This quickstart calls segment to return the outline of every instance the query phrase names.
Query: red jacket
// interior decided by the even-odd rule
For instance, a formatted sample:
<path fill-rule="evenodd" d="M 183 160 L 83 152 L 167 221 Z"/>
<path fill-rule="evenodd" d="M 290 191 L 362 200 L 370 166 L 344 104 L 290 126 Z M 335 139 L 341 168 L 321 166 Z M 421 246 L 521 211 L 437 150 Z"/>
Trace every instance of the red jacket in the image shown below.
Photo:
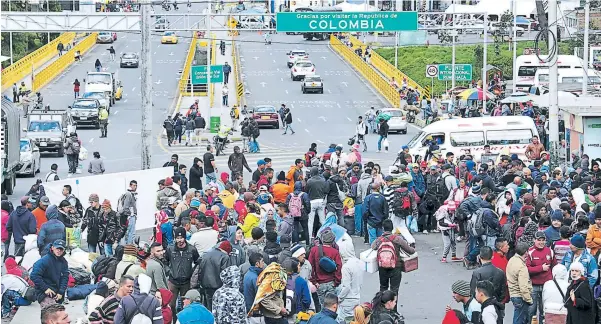
<path fill-rule="evenodd" d="M 551 270 L 557 263 L 552 251 L 549 247 L 545 247 L 541 249 L 539 249 L 534 246 L 528 250 L 526 258 L 526 263 L 532 284 L 533 285 L 542 285 L 546 282 L 553 279 L 552 271 Z M 544 264 L 550 265 L 547 271 L 542 270 Z"/>
<path fill-rule="evenodd" d="M 491 261 L 492 264 L 506 273 L 506 269 L 507 267 L 508 261 L 505 255 L 503 255 L 498 252 L 494 251 L 493 253 L 493 257 Z M 506 283 L 506 292 L 505 299 L 501 302 L 505 304 L 509 302 L 510 298 L 509 291 Z"/>
<path fill-rule="evenodd" d="M 312 247 L 310 251 L 308 260 L 312 266 L 312 272 L 310 280 L 313 284 L 319 283 L 320 284 L 331 282 L 333 281 L 335 287 L 339 286 L 341 282 L 342 277 L 341 270 L 342 266 L 342 262 L 340 254 L 338 250 L 333 247 L 324 245 L 323 248 L 323 255 L 329 257 L 336 263 L 337 267 L 335 272 L 331 273 L 327 273 L 321 270 L 319 266 L 319 246 L 317 245 Z"/>

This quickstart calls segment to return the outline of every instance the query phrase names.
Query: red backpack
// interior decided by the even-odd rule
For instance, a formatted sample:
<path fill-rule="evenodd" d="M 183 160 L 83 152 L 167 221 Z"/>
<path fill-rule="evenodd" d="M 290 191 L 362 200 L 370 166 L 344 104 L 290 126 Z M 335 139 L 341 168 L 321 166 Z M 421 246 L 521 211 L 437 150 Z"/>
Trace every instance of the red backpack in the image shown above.
<path fill-rule="evenodd" d="M 391 234 L 387 236 L 381 236 L 381 243 L 377 251 L 377 258 L 379 268 L 391 269 L 395 268 L 397 264 L 398 254 L 394 245 L 390 238 Z"/>
<path fill-rule="evenodd" d="M 305 166 L 307 167 L 311 167 L 311 162 L 314 157 L 315 157 L 316 153 L 312 151 L 307 151 L 309 152 L 305 153 Z"/>

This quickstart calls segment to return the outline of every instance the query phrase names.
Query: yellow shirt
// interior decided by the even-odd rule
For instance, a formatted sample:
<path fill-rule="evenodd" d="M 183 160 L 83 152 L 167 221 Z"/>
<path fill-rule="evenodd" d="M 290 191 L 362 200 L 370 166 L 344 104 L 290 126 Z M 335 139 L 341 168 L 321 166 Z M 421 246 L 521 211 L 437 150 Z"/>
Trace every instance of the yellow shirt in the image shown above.
<path fill-rule="evenodd" d="M 248 213 L 245 218 L 244 220 L 244 224 L 239 225 L 242 230 L 243 230 L 244 236 L 246 238 L 252 238 L 252 230 L 260 224 L 260 219 L 256 214 L 252 213 Z"/>
<path fill-rule="evenodd" d="M 100 120 L 104 120 L 108 119 L 108 117 L 109 115 L 107 110 L 105 109 L 101 109 L 99 114 L 99 118 Z"/>

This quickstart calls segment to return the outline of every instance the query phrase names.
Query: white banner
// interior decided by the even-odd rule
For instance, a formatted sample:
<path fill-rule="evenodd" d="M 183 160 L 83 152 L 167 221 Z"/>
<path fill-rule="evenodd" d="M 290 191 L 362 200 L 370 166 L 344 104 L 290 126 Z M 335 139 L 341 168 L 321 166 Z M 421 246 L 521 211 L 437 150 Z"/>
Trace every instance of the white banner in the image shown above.
<path fill-rule="evenodd" d="M 173 168 L 170 167 L 145 170 L 135 171 L 98 175 L 76 178 L 70 178 L 58 181 L 44 183 L 44 189 L 51 203 L 58 206 L 65 197 L 62 193 L 64 185 L 70 185 L 72 188 L 72 192 L 81 202 L 85 210 L 89 206 L 88 199 L 91 194 L 98 194 L 101 204 L 105 198 L 109 200 L 113 209 L 117 210 L 117 202 L 119 198 L 129 187 L 130 180 L 136 180 L 138 184 L 137 191 L 137 206 L 138 216 L 136 224 L 136 230 L 150 228 L 154 226 L 154 214 L 156 210 L 155 205 L 158 187 L 158 180 L 173 176 Z"/>

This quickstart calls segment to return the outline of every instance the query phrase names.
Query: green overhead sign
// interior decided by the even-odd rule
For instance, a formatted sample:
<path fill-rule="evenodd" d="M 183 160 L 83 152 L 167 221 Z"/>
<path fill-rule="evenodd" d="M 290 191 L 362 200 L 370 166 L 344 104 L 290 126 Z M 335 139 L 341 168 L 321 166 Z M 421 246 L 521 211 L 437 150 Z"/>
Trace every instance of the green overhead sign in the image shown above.
<path fill-rule="evenodd" d="M 191 84 L 203 84 L 207 83 L 207 65 L 201 65 L 197 66 L 191 66 Z M 223 82 L 223 65 L 212 65 L 210 68 L 211 72 L 211 76 L 210 83 L 219 83 Z"/>
<path fill-rule="evenodd" d="M 371 32 L 394 31 L 415 31 L 418 27 L 418 17 L 417 12 L 292 12 L 281 12 L 277 14 L 277 23 L 276 28 L 277 32 Z"/>

